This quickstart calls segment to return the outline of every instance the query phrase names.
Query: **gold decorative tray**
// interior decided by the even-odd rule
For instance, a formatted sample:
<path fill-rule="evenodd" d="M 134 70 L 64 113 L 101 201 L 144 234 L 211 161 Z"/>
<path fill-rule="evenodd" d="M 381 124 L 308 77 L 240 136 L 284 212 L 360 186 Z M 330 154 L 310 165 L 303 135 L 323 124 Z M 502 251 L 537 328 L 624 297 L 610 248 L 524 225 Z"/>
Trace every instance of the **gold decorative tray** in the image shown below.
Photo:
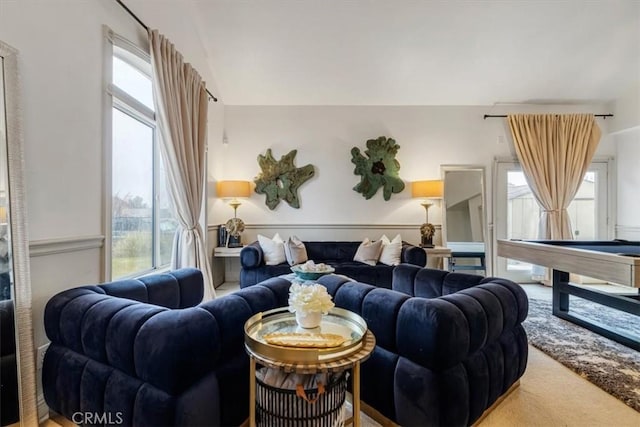
<path fill-rule="evenodd" d="M 244 327 L 245 333 L 245 345 L 249 351 L 261 357 L 280 362 L 302 363 L 326 362 L 345 357 L 358 351 L 362 345 L 364 336 L 367 330 L 367 324 L 359 315 L 344 309 L 334 308 L 324 316 L 319 327 L 312 329 L 304 329 L 298 326 L 294 314 L 285 307 L 256 314 L 247 320 Z M 326 348 L 312 348 L 283 346 L 268 343 L 264 336 L 273 336 L 273 334 L 323 334 L 338 335 L 344 338 L 344 342 L 338 346 Z"/>

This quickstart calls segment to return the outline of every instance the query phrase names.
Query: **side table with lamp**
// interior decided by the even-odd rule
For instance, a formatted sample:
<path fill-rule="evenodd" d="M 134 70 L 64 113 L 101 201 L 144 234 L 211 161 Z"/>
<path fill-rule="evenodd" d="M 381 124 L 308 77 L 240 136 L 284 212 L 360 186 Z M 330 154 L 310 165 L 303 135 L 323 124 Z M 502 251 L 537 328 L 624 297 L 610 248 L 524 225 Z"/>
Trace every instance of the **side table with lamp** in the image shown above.
<path fill-rule="evenodd" d="M 234 210 L 234 217 L 230 219 L 223 225 L 221 225 L 218 231 L 218 247 L 214 248 L 212 261 L 213 271 L 214 286 L 217 287 L 226 282 L 239 282 L 240 267 L 239 258 L 242 245 L 241 233 L 244 231 L 245 225 L 243 221 L 237 217 L 237 209 L 242 203 L 237 199 L 250 197 L 251 191 L 250 181 L 230 180 L 226 181 L 218 181 L 216 187 L 216 193 L 217 197 L 225 199 L 231 199 L 228 203 Z"/>

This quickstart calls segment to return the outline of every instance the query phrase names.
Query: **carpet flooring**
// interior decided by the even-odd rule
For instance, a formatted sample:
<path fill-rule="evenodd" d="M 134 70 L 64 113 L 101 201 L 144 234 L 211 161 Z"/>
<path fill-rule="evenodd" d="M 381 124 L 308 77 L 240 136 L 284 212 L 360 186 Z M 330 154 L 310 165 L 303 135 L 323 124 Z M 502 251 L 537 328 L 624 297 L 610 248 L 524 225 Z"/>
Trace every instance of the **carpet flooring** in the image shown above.
<path fill-rule="evenodd" d="M 640 353 L 623 345 L 594 333 L 586 329 L 552 315 L 551 302 L 547 300 L 529 298 L 529 314 L 523 325 L 527 332 L 529 343 L 542 351 L 637 411 L 640 412 Z M 606 324 L 615 326 L 640 336 L 640 318 L 577 298 L 572 298 L 569 310 Z"/>

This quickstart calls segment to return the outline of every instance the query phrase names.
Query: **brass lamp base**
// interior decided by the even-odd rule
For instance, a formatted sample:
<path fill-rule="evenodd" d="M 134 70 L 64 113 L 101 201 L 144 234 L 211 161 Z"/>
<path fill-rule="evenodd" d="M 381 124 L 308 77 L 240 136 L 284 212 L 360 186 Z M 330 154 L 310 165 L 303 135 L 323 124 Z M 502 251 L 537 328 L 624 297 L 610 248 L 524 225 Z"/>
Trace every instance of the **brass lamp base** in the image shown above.
<path fill-rule="evenodd" d="M 230 248 L 234 248 L 241 247 L 243 246 L 240 235 L 236 236 L 229 236 L 228 238 L 226 247 Z"/>
<path fill-rule="evenodd" d="M 420 246 L 424 248 L 433 248 L 434 246 L 433 241 L 433 237 L 435 233 L 435 226 L 429 223 L 425 223 L 420 227 L 421 237 L 421 242 Z"/>
<path fill-rule="evenodd" d="M 425 208 L 426 222 L 420 227 L 421 237 L 421 242 L 420 246 L 424 248 L 434 248 L 433 241 L 433 237 L 435 233 L 435 228 L 432 224 L 428 222 L 428 213 L 429 207 L 433 205 L 433 204 L 426 201 L 420 204 Z"/>
<path fill-rule="evenodd" d="M 239 218 L 235 217 L 227 221 L 225 225 L 227 233 L 225 246 L 230 248 L 242 246 L 241 239 L 241 234 L 245 227 L 244 222 Z"/>
<path fill-rule="evenodd" d="M 432 241 L 432 238 L 427 238 L 426 236 L 422 236 L 421 241 L 420 247 L 425 248 L 434 248 L 435 246 Z"/>

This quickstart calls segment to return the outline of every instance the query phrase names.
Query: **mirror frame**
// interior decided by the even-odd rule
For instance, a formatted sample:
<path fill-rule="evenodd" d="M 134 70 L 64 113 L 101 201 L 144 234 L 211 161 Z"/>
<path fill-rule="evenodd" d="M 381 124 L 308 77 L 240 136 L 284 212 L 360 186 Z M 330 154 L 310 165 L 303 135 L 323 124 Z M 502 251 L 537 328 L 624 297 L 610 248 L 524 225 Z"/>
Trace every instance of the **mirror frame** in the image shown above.
<path fill-rule="evenodd" d="M 440 165 L 441 175 L 444 185 L 444 191 L 446 194 L 446 182 L 445 178 L 446 172 L 459 171 L 475 171 L 481 173 L 481 187 L 483 211 L 482 226 L 482 230 L 484 238 L 485 252 L 485 263 L 486 269 L 484 272 L 486 276 L 490 276 L 492 267 L 491 259 L 492 255 L 492 240 L 488 234 L 489 229 L 488 222 L 486 186 L 486 167 L 482 165 L 461 165 Z M 447 247 L 446 201 L 443 193 L 442 206 L 442 245 Z"/>
<path fill-rule="evenodd" d="M 38 425 L 35 358 L 32 319 L 32 298 L 30 276 L 30 265 L 28 247 L 27 218 L 25 206 L 23 142 L 22 125 L 22 108 L 20 100 L 20 77 L 18 71 L 18 51 L 0 40 L 0 55 L 3 59 L 7 152 L 9 208 L 14 291 L 14 306 L 16 341 L 20 426 Z"/>

